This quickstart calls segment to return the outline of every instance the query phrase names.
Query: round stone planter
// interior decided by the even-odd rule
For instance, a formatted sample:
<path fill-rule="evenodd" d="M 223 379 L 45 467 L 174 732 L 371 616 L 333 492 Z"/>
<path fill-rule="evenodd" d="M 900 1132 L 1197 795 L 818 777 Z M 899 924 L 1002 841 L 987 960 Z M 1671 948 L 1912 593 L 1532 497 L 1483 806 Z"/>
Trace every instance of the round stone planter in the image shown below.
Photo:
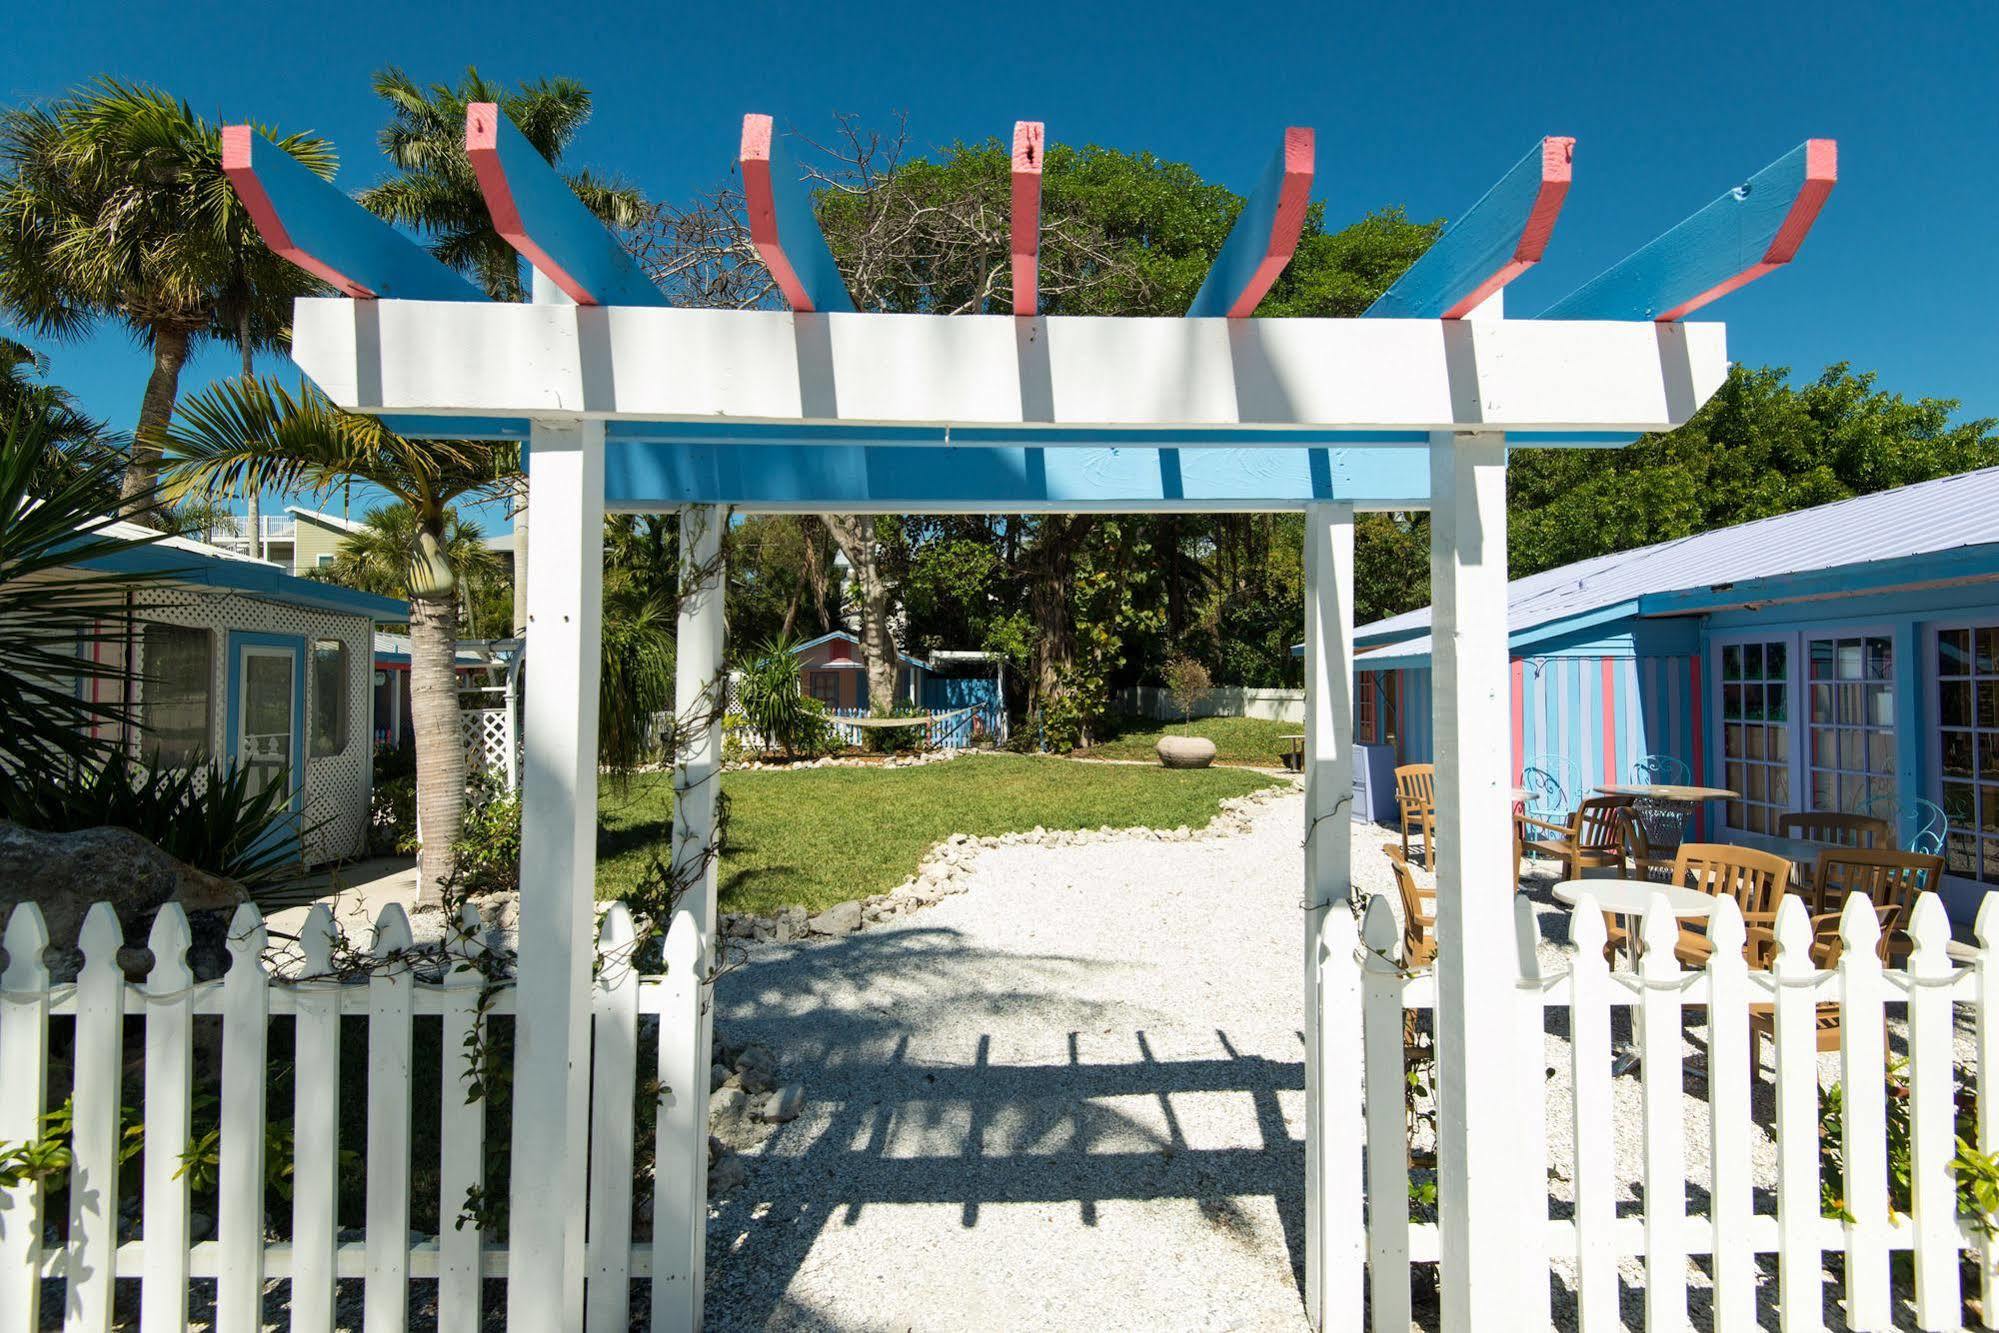
<path fill-rule="evenodd" d="M 1162 737 L 1154 747 L 1164 767 L 1178 769 L 1196 769 L 1211 766 L 1216 754 L 1216 747 L 1211 740 L 1199 736 L 1170 734 Z"/>

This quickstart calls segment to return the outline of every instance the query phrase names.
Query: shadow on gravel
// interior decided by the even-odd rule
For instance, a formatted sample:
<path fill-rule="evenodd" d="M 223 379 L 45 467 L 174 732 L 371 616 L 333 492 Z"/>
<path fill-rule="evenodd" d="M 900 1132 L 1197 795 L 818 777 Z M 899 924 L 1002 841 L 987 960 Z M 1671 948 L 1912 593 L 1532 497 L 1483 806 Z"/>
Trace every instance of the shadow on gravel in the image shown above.
<path fill-rule="evenodd" d="M 709 1229 L 709 1324 L 738 1328 L 830 1327 L 825 1317 L 785 1293 L 824 1228 L 855 1223 L 871 1205 L 956 1204 L 960 1226 L 977 1227 L 986 1204 L 1072 1203 L 1083 1226 L 1094 1226 L 1103 1202 L 1187 1199 L 1209 1225 L 1238 1245 L 1264 1244 L 1242 1200 L 1272 1198 L 1301 1300 L 1304 1257 L 1304 1146 L 1287 1132 L 1279 1094 L 1303 1091 L 1303 1063 L 1240 1053 L 1223 1030 L 1214 1059 L 1161 1059 L 1127 1010 L 1113 1029 L 1101 1006 L 1064 999 L 1086 968 L 1101 978 L 1102 961 L 1008 954 L 1002 960 L 970 946 L 957 931 L 919 928 L 860 932 L 833 945 L 768 952 L 734 969 L 718 984 L 717 1023 L 735 1041 L 760 1040 L 782 1053 L 784 1079 L 805 1086 L 808 1113 L 775 1133 L 747 1164 L 748 1184 L 719 1201 Z M 1195 1148 L 1182 1131 L 1170 1097 L 1177 1093 L 1241 1092 L 1252 1100 L 1260 1144 L 1227 1148 Z M 1040 1065 L 995 1064 L 980 1021 L 1028 1007 L 1047 1011 L 1053 1030 L 1068 1028 L 1068 1060 Z M 908 1058 L 909 1034 L 947 1006 L 967 1035 L 970 1063 L 919 1063 Z M 1084 1063 L 1078 1036 L 1100 1051 L 1111 1039 L 1138 1053 L 1123 1063 Z M 1157 1098 L 1158 1117 L 1139 1121 L 1112 1103 L 1134 1097 Z"/>

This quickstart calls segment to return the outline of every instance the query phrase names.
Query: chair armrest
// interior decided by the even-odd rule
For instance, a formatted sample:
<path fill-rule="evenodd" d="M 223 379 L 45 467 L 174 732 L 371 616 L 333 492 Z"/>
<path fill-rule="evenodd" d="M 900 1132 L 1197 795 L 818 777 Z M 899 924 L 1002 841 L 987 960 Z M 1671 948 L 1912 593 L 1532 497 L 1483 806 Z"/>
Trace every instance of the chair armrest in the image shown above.
<path fill-rule="evenodd" d="M 1529 825 L 1557 833 L 1566 835 L 1570 830 L 1567 824 L 1558 824 L 1536 818 L 1521 812 L 1515 816 L 1516 820 L 1523 825 Z"/>

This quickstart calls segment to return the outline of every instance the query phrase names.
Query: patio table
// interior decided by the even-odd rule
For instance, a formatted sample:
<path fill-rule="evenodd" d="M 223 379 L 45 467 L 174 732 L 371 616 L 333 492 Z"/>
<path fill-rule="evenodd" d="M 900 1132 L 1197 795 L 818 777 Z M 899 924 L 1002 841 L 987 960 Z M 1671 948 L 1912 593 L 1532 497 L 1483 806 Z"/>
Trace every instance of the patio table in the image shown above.
<path fill-rule="evenodd" d="M 1291 771 L 1302 772 L 1304 765 L 1304 749 L 1305 737 L 1303 733 L 1281 735 L 1279 739 L 1287 743 L 1289 748 L 1288 752 L 1284 759 L 1284 766 Z"/>
<path fill-rule="evenodd" d="M 1593 789 L 1600 794 L 1632 797 L 1639 808 L 1639 815 L 1655 855 L 1674 852 L 1682 839 L 1679 835 L 1695 805 L 1712 800 L 1735 799 L 1740 793 L 1724 788 L 1680 784 L 1627 783 L 1602 785 Z M 1669 843 L 1663 835 L 1669 826 L 1676 833 Z"/>
<path fill-rule="evenodd" d="M 1639 879 L 1593 879 L 1558 882 L 1553 891 L 1557 900 L 1572 907 L 1584 892 L 1594 897 L 1599 908 L 1618 915 L 1624 929 L 1634 972 L 1642 944 L 1639 927 L 1654 895 L 1661 895 L 1676 918 L 1708 918 L 1717 900 L 1713 895 L 1698 890 Z M 1635 1047 L 1627 1046 L 1616 1054 L 1612 1074 L 1622 1075 L 1640 1063 Z M 1634 1035 L 1642 1022 L 1643 1007 L 1635 1004 L 1630 1011 Z"/>

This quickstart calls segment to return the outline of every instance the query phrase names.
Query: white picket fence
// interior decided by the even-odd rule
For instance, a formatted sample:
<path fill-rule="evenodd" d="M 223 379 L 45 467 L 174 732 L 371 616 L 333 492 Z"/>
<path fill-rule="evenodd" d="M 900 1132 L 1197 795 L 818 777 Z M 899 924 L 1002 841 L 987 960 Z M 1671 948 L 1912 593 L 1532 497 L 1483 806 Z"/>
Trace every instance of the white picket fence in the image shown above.
<path fill-rule="evenodd" d="M 1549 1325 L 1551 1274 L 1573 1292 L 1584 1333 L 1620 1327 L 1620 1264 L 1641 1263 L 1645 1328 L 1689 1327 L 1690 1259 L 1707 1256 L 1713 1329 L 1758 1327 L 1758 1256 L 1777 1256 L 1775 1303 L 1782 1330 L 1822 1330 L 1824 1256 L 1840 1254 L 1847 1327 L 1887 1330 L 1907 1316 L 1891 1298 L 1890 1252 L 1913 1251 L 1914 1322 L 1924 1330 L 1961 1327 L 1960 1253 L 1971 1249 L 1983 1260 L 1983 1326 L 1999 1327 L 1998 1251 L 1959 1215 L 1955 1185 L 1953 1007 L 1968 1006 L 1975 1025 L 1976 1146 L 1988 1154 L 1997 1145 L 1991 1074 L 1999 1054 L 1999 963 L 1993 956 L 1999 911 L 1980 915 L 1976 961 L 1958 968 L 1947 954 L 1951 932 L 1940 900 L 1923 894 L 1910 922 L 1915 947 L 1905 970 L 1886 970 L 1877 958 L 1878 917 L 1858 894 L 1839 919 L 1845 950 L 1832 971 L 1813 966 L 1804 905 L 1788 895 L 1776 920 L 1777 957 L 1770 972 L 1752 972 L 1743 959 L 1744 922 L 1732 899 L 1719 899 L 1709 929 L 1715 948 L 1704 971 L 1683 971 L 1673 956 L 1679 926 L 1659 898 L 1642 924 L 1643 956 L 1637 973 L 1607 966 L 1603 917 L 1589 897 L 1576 904 L 1569 968 L 1545 976 L 1536 960 L 1537 928 L 1529 901 L 1516 900 L 1521 1088 L 1518 1197 L 1523 1328 Z M 1350 1252 L 1366 1254 L 1372 1328 L 1402 1333 L 1410 1327 L 1410 1265 L 1439 1260 L 1439 1226 L 1411 1220 L 1405 1092 L 1405 1015 L 1436 1006 L 1435 975 L 1400 967 L 1401 929 L 1384 895 L 1371 899 L 1359 927 L 1336 911 L 1318 962 L 1337 1011 L 1361 1012 L 1363 1033 L 1330 1035 L 1328 1056 L 1344 1050 L 1364 1065 L 1363 1109 L 1333 1108 L 1365 1142 L 1369 1189 Z M 1839 1006 L 1847 1221 L 1821 1216 L 1818 1005 Z M 1906 1217 L 1890 1213 L 1886 1105 L 1887 1019 L 1905 1034 L 1911 1122 L 1912 1201 Z M 1775 1183 L 1755 1179 L 1751 1141 L 1751 1006 L 1775 1009 Z M 1643 1160 L 1618 1160 L 1613 1132 L 1613 1012 L 1631 1015 L 1642 1084 Z M 1711 1172 L 1688 1173 L 1686 1088 L 1707 1085 Z M 1566 1018 L 1572 1094 L 1556 1102 L 1543 1078 L 1547 1036 Z M 1556 1115 L 1569 1120 L 1574 1154 L 1549 1155 L 1549 1127 Z M 1705 1040 L 1706 1074 L 1683 1067 L 1683 1031 Z M 1572 1180 L 1573 1209 L 1550 1198 L 1551 1170 Z M 1643 1205 L 1618 1197 L 1635 1166 Z M 1707 1190 L 1707 1213 L 1688 1211 L 1689 1186 Z"/>
<path fill-rule="evenodd" d="M 116 1279 L 138 1279 L 144 1331 L 186 1328 L 191 1279 L 214 1279 L 217 1330 L 259 1330 L 267 1280 L 289 1279 L 290 1329 L 321 1333 L 334 1327 L 336 1279 L 361 1279 L 366 1329 L 405 1328 L 412 1280 L 436 1279 L 439 1331 L 479 1329 L 481 1281 L 508 1274 L 510 1254 L 458 1214 L 474 1185 L 504 1197 L 505 1181 L 486 1180 L 486 1101 L 465 1098 L 469 1040 L 488 1017 L 513 1014 L 512 986 L 490 988 L 473 961 L 481 923 L 468 907 L 439 978 L 420 979 L 409 964 L 410 924 L 399 906 L 381 913 L 363 979 L 335 981 L 336 926 L 324 907 L 314 908 L 297 944 L 298 966 L 278 975 L 266 963 L 267 928 L 254 906 L 240 907 L 229 928 L 230 967 L 222 980 L 194 983 L 186 961 L 188 923 L 177 904 L 161 910 L 148 942 L 154 959 L 144 982 L 128 982 L 116 959 L 123 940 L 115 912 L 98 903 L 80 933 L 84 963 L 75 983 L 51 986 L 43 955 L 48 936 L 37 908 L 17 906 L 3 936 L 8 962 L 0 981 L 0 1144 L 37 1139 L 46 1109 L 69 1096 L 73 1111 L 68 1178 L 0 1189 L 0 1329 L 35 1329 L 44 1277 L 62 1280 L 66 1328 L 108 1328 Z M 603 919 L 595 996 L 586 1256 L 588 1330 L 626 1330 L 634 1278 L 699 1293 L 705 1222 L 707 1069 L 699 1047 L 700 941 L 691 915 L 679 913 L 665 943 L 665 975 L 641 976 L 633 969 L 633 919 L 617 904 Z M 214 1240 L 192 1238 L 190 1180 L 181 1173 L 197 1086 L 216 1092 L 216 1079 L 198 1079 L 198 1034 L 220 1028 L 219 1176 L 214 1189 Z M 288 1026 L 294 1066 L 290 1216 L 266 1208 L 267 1088 L 272 1037 Z M 342 1239 L 338 1212 L 342 1097 L 365 1096 L 365 1240 Z M 415 1031 L 434 1018 L 438 1028 L 438 1156 L 413 1163 Z M 644 1097 L 657 1097 L 656 1162 L 675 1162 L 677 1143 L 686 1169 L 654 1175 L 651 1236 L 634 1240 L 635 1115 Z M 342 1018 L 366 1021 L 366 1087 L 342 1089 Z M 413 1165 L 436 1177 L 437 1234 L 411 1237 Z M 137 1235 L 120 1238 L 120 1175 L 129 1170 L 143 1182 Z M 143 1026 L 143 1092 L 126 1087 L 126 1038 Z M 654 1329 L 681 1326 L 692 1305 L 663 1296 L 653 1302 Z M 121 1167 L 123 1124 L 142 1111 L 144 1150 Z M 659 1015 L 656 1060 L 641 1060 L 641 1015 Z M 52 1050 L 73 1052 L 70 1086 L 51 1088 Z M 67 1187 L 66 1217 L 44 1217 L 47 1193 Z"/>

